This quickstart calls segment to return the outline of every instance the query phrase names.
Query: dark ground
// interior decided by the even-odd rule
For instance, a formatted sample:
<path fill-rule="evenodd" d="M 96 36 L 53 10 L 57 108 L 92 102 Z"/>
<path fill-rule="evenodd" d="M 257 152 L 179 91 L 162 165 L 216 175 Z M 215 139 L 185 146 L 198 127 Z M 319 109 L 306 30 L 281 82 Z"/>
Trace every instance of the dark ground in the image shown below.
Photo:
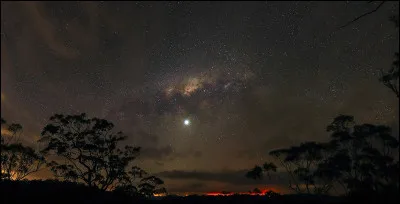
<path fill-rule="evenodd" d="M 217 197 L 213 196 L 195 196 L 179 197 L 175 196 L 159 197 L 153 199 L 133 198 L 109 192 L 103 192 L 73 183 L 60 182 L 56 181 L 22 181 L 18 182 L 2 181 L 0 183 L 1 203 L 5 203 L 9 204 L 16 203 L 29 203 L 52 204 L 75 204 L 79 203 L 92 204 L 140 203 L 163 204 L 171 203 L 178 204 L 205 204 L 222 203 L 231 204 L 246 203 L 282 204 L 286 203 L 307 204 L 320 204 L 327 203 L 331 204 L 348 203 L 398 203 L 398 194 L 393 196 L 383 196 L 377 197 L 366 195 L 361 195 L 356 198 L 332 197 L 325 196 L 323 197 L 311 195 L 284 195 L 275 197 L 242 195 Z"/>

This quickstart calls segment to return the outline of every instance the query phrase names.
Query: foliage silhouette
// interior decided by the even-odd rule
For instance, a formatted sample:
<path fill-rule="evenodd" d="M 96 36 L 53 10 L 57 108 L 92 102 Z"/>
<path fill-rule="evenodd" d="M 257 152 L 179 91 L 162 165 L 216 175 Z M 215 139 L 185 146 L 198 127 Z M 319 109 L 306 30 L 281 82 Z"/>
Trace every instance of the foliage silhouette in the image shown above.
<path fill-rule="evenodd" d="M 251 171 L 247 172 L 246 176 L 247 178 L 256 179 L 261 179 L 262 177 L 263 169 L 259 166 L 256 165 Z"/>
<path fill-rule="evenodd" d="M 387 87 L 399 98 L 399 52 L 396 52 L 394 58 L 395 58 L 392 64 L 392 67 L 385 73 L 382 72 L 382 76 L 380 79 L 381 82 Z M 392 21 L 397 29 L 398 29 L 399 25 L 399 15 L 390 17 L 390 21 Z"/>
<path fill-rule="evenodd" d="M 399 96 L 399 52 L 395 53 L 395 59 L 393 63 L 391 69 L 389 69 L 387 73 L 381 74 L 383 75 L 380 79 L 381 82 L 392 91 L 393 91 L 398 98 Z"/>
<path fill-rule="evenodd" d="M 332 123 L 327 127 L 327 131 L 331 133 L 329 142 L 325 143 L 308 142 L 285 149 L 279 149 L 271 151 L 270 154 L 279 162 L 281 167 L 286 170 L 289 176 L 289 187 L 297 193 L 318 194 L 328 194 L 335 185 L 340 185 L 343 189 L 346 195 L 357 195 L 365 193 L 372 195 L 376 195 L 397 192 L 399 187 L 398 176 L 399 169 L 398 155 L 398 150 L 399 144 L 397 139 L 391 135 L 391 131 L 390 127 L 380 125 L 364 124 L 359 125 L 355 123 L 353 116 L 341 115 L 334 119 Z M 257 166 L 245 175 L 246 177 L 256 179 L 261 178 L 263 172 L 261 167 Z"/>
<path fill-rule="evenodd" d="M 277 168 L 275 165 L 276 164 L 266 162 L 266 163 L 263 164 L 263 167 L 257 166 L 257 165 L 250 171 L 246 173 L 246 177 L 252 179 L 262 179 L 263 176 L 263 172 L 265 172 L 270 180 L 271 178 L 270 172 L 276 172 Z"/>
<path fill-rule="evenodd" d="M 22 145 L 19 141 L 19 139 L 22 133 L 22 126 L 19 124 L 7 124 L 6 120 L 1 117 L 1 126 L 2 130 L 1 137 L 1 176 L 0 176 L 2 180 L 21 180 L 25 178 L 29 175 L 40 170 L 40 169 L 45 162 L 44 158 L 33 149 L 30 147 Z"/>
<path fill-rule="evenodd" d="M 341 175 L 336 180 L 344 183 L 346 192 L 351 194 L 360 193 L 383 193 L 398 189 L 398 173 L 394 173 L 399 171 L 398 162 L 394 161 L 398 158 L 398 150 L 399 144 L 397 139 L 391 135 L 391 128 L 386 126 L 368 124 L 356 125 L 350 116 L 338 116 L 332 124 L 344 124 L 350 122 L 354 123 L 354 125 L 344 129 L 336 125 L 330 125 L 327 130 L 331 133 L 331 143 L 335 144 L 336 148 L 336 153 L 322 164 L 335 170 L 337 175 Z"/>
<path fill-rule="evenodd" d="M 122 132 L 117 132 L 113 131 L 114 125 L 107 120 L 95 118 L 88 118 L 85 113 L 78 115 L 66 115 L 56 114 L 50 118 L 50 123 L 43 128 L 41 142 L 46 143 L 46 147 L 41 151 L 47 155 L 54 155 L 59 158 L 51 161 L 47 164 L 56 177 L 69 181 L 83 182 L 88 186 L 103 190 L 113 190 L 118 189 L 119 192 L 125 192 L 133 195 L 140 194 L 151 195 L 159 190 L 158 186 L 163 184 L 162 180 L 153 176 L 144 178 L 142 177 L 148 174 L 143 170 L 133 164 L 133 162 L 139 155 L 140 147 L 125 146 L 121 149 L 119 144 L 127 138 Z"/>
<path fill-rule="evenodd" d="M 289 188 L 293 190 L 298 193 L 310 193 L 323 194 L 328 192 L 332 186 L 331 182 L 325 178 L 315 176 L 318 174 L 317 170 L 318 165 L 329 155 L 330 146 L 326 144 L 313 142 L 307 142 L 301 144 L 298 146 L 294 146 L 287 149 L 280 149 L 271 151 L 270 154 L 272 156 L 277 160 L 278 160 L 282 167 L 285 169 L 289 176 Z"/>

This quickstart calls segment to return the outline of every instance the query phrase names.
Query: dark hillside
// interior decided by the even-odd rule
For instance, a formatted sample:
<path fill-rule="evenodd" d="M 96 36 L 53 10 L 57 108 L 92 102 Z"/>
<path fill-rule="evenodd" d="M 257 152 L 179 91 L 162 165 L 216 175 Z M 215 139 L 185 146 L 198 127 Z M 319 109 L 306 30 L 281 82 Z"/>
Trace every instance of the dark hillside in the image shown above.
<path fill-rule="evenodd" d="M 271 198 L 264 196 L 234 195 L 235 196 L 193 196 L 181 197 L 175 196 L 157 197 L 150 199 L 128 197 L 123 195 L 110 192 L 105 192 L 90 188 L 83 185 L 70 182 L 61 182 L 53 180 L 49 180 L 41 181 L 38 180 L 34 181 L 0 181 L 1 203 L 17 203 L 66 204 L 72 204 L 83 203 L 87 204 L 126 203 L 158 203 L 162 204 L 166 203 L 183 204 L 210 204 L 214 203 L 231 204 L 247 203 L 282 204 L 288 203 L 305 204 L 320 204 L 327 203 L 331 204 L 348 203 L 397 203 L 394 197 L 388 196 L 377 198 L 366 197 L 367 195 L 350 198 L 334 197 L 324 196 L 320 197 L 311 195 L 284 195 Z"/>

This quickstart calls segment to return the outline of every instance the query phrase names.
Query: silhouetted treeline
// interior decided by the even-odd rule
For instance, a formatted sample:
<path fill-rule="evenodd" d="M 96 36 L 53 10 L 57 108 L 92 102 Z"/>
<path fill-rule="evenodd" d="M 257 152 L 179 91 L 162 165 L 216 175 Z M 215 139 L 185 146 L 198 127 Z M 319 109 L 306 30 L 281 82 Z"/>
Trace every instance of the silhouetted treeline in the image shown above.
<path fill-rule="evenodd" d="M 327 128 L 327 131 L 331 133 L 331 140 L 327 142 L 304 142 L 299 145 L 270 151 L 270 155 L 277 161 L 277 165 L 271 162 L 267 162 L 260 166 L 256 166 L 246 174 L 246 177 L 253 179 L 261 179 L 265 174 L 271 179 L 271 172 L 276 172 L 278 168 L 286 172 L 289 179 L 288 187 L 298 194 L 305 194 L 314 198 L 330 194 L 343 195 L 343 202 L 390 203 L 397 203 L 399 200 L 399 143 L 397 139 L 391 135 L 391 128 L 383 125 L 362 124 L 360 125 L 356 124 L 352 116 L 339 115 Z"/>
<path fill-rule="evenodd" d="M 22 131 L 22 126 L 18 124 L 10 124 L 1 117 L 1 166 L 0 177 L 2 181 L 18 181 L 41 169 L 44 165 L 48 167 L 56 178 L 63 181 L 67 181 L 84 184 L 89 187 L 104 191 L 113 191 L 133 197 L 151 197 L 155 194 L 166 194 L 166 190 L 163 186 L 164 182 L 160 178 L 153 176 L 134 164 L 134 162 L 140 153 L 140 147 L 136 147 L 122 144 L 127 137 L 124 133 L 114 130 L 114 124 L 104 119 L 94 118 L 88 118 L 85 113 L 77 115 L 68 115 L 56 114 L 51 117 L 48 124 L 43 128 L 39 144 L 44 146 L 41 150 L 37 151 L 30 147 L 24 145 L 19 141 Z"/>
<path fill-rule="evenodd" d="M 291 203 L 300 204 L 334 204 L 373 203 L 396 203 L 394 198 L 385 198 L 377 200 L 372 197 L 365 195 L 361 198 L 321 196 L 301 194 L 285 195 L 279 195 L 271 197 L 267 196 L 234 195 L 232 196 L 201 196 L 195 195 L 183 197 L 174 196 L 156 197 L 150 199 L 143 197 L 132 197 L 114 192 L 108 192 L 84 185 L 71 182 L 64 182 L 57 180 L 48 180 L 42 181 L 38 180 L 28 181 L 17 181 L 5 180 L 0 182 L 0 203 L 5 203 L 9 204 L 18 203 L 64 204 L 76 204 L 80 203 L 89 204 L 126 204 L 130 203 L 153 204 L 211 204 L 215 203 L 228 204 L 256 204 L 260 203 L 267 204 L 287 204 Z"/>
<path fill-rule="evenodd" d="M 376 199 L 381 203 L 384 199 L 393 200 L 399 200 L 399 142 L 392 134 L 391 128 L 383 125 L 363 124 L 356 124 L 352 116 L 340 115 L 327 127 L 327 131 L 331 133 L 329 142 L 304 142 L 299 145 L 270 151 L 270 155 L 277 161 L 278 165 L 268 162 L 262 166 L 256 166 L 245 175 L 249 178 L 256 179 L 262 178 L 264 173 L 268 173 L 277 171 L 278 166 L 287 173 L 290 182 L 288 185 L 293 191 L 300 194 L 304 193 L 317 195 L 338 194 L 342 194 L 350 198 L 356 198 L 360 200 L 367 198 L 370 201 Z"/>

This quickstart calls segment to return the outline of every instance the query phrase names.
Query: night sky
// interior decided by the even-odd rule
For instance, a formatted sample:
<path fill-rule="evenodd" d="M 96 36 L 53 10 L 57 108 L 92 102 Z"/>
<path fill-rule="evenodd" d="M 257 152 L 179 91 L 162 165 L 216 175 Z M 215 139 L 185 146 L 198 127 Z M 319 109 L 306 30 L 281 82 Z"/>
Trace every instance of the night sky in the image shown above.
<path fill-rule="evenodd" d="M 89 116 L 106 118 L 114 123 L 116 128 L 130 135 L 127 144 L 141 146 L 143 151 L 137 165 L 164 179 L 168 192 L 248 191 L 256 187 L 265 188 L 261 183 L 285 191 L 287 184 L 284 177 L 279 174 L 270 181 L 254 181 L 244 178 L 246 170 L 271 159 L 268 155 L 269 150 L 295 145 L 307 140 L 324 141 L 330 137 L 324 128 L 339 114 L 354 115 L 357 121 L 390 125 L 398 137 L 398 101 L 395 95 L 379 81 L 380 70 L 389 70 L 398 46 L 399 33 L 388 17 L 399 12 L 398 2 L 387 2 L 376 12 L 342 29 L 337 28 L 365 12 L 374 9 L 380 2 L 140 2 L 5 2 L 1 1 L 1 115 L 8 121 L 24 125 L 24 143 L 31 145 L 40 137 L 40 132 L 52 114 L 58 113 L 71 114 L 86 112 Z M 47 179 L 51 174 L 44 170 L 33 176 Z"/>

